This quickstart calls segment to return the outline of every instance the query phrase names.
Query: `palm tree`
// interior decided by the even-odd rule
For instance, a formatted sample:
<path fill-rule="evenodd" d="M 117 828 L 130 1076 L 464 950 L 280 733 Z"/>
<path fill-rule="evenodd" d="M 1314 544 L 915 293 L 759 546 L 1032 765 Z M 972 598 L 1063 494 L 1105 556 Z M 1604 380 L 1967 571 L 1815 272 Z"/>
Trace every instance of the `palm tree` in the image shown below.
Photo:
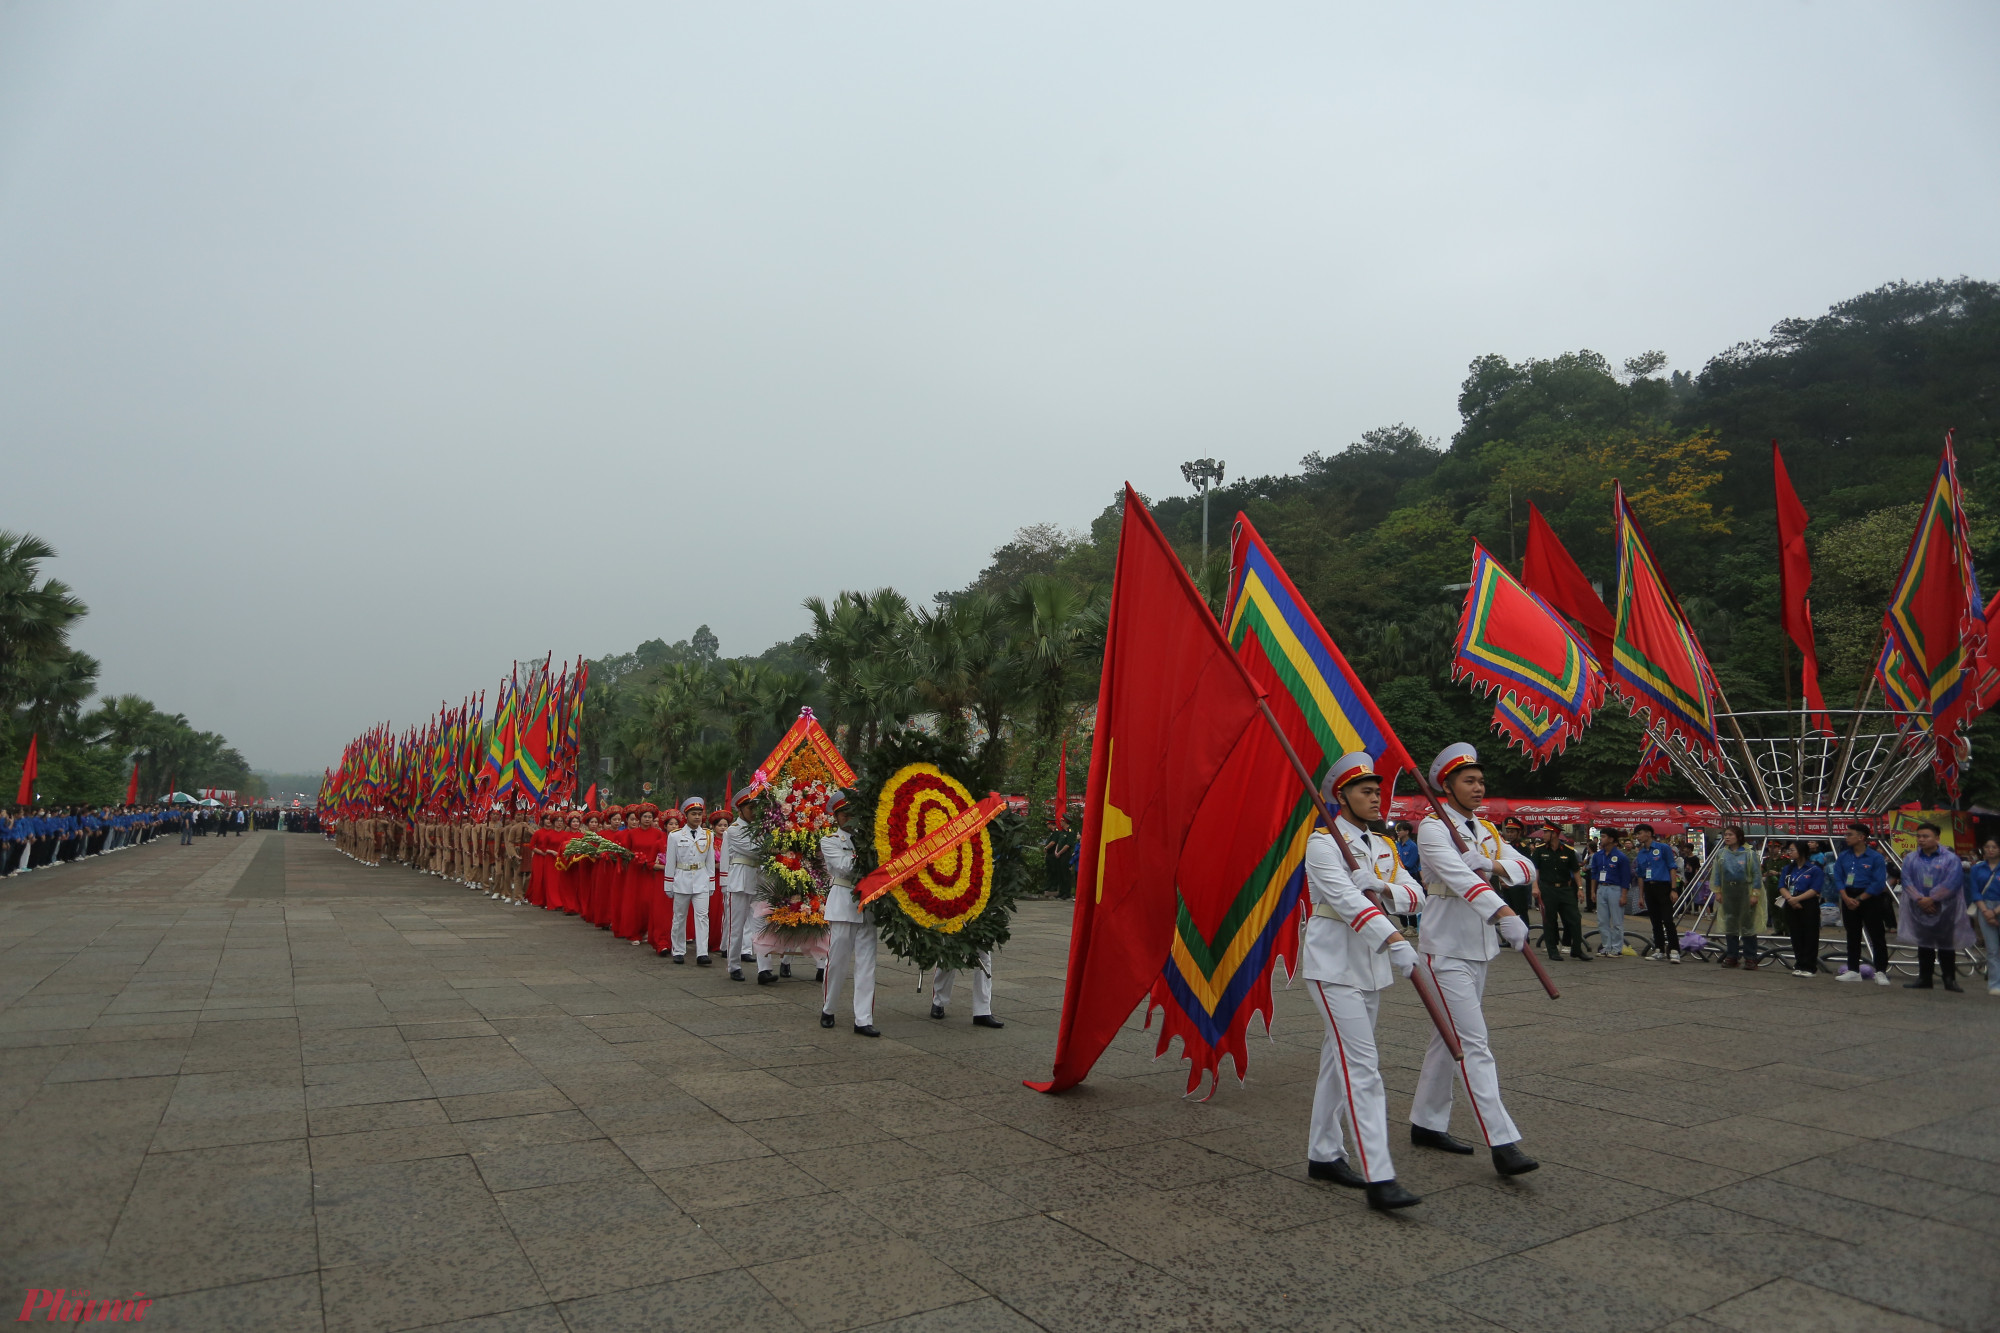
<path fill-rule="evenodd" d="M 22 662 L 56 656 L 66 647 L 69 625 L 88 610 L 63 582 L 51 578 L 37 583 L 40 561 L 54 557 L 56 553 L 46 542 L 32 535 L 0 531 L 0 672 L 10 669 Z"/>
<path fill-rule="evenodd" d="M 1035 728 L 1034 772 L 1037 777 L 1048 768 L 1057 742 L 1066 731 L 1066 708 L 1074 687 L 1077 668 L 1086 663 L 1093 641 L 1103 634 L 1103 607 L 1062 579 L 1032 574 L 1010 591 L 1005 607 L 1015 633 L 1015 651 L 1024 692 L 1033 703 Z"/>
<path fill-rule="evenodd" d="M 884 720 L 897 721 L 915 710 L 911 707 L 908 672 L 892 663 L 908 627 L 911 612 L 906 598 L 890 587 L 868 592 L 842 591 L 831 605 L 814 596 L 803 603 L 815 622 L 806 642 L 824 671 L 828 701 L 836 723 L 849 727 L 850 743 L 863 750 L 873 747 Z"/>
<path fill-rule="evenodd" d="M 725 665 L 718 689 L 721 710 L 725 716 L 731 739 L 739 756 L 748 755 L 764 710 L 764 700 L 770 668 L 756 662 L 730 661 Z"/>

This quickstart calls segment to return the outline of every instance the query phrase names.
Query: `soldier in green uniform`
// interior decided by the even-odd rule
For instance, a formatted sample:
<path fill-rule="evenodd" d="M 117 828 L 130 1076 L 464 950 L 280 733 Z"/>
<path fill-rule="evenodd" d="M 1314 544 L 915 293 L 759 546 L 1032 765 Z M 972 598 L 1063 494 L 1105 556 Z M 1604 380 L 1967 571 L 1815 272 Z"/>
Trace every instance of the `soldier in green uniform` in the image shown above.
<path fill-rule="evenodd" d="M 1503 901 L 1525 921 L 1530 920 L 1530 914 L 1534 901 L 1534 886 L 1529 884 L 1495 886 Z M 1499 830 L 1507 845 L 1524 859 L 1531 859 L 1531 844 L 1527 838 L 1524 824 L 1519 818 L 1510 816 L 1503 821 Z"/>
<path fill-rule="evenodd" d="M 1576 852 L 1562 840 L 1559 827 L 1552 822 L 1544 822 L 1538 830 L 1538 841 L 1530 854 L 1537 870 L 1537 894 L 1540 900 L 1544 927 L 1543 941 L 1552 960 L 1559 960 L 1566 942 L 1575 961 L 1592 961 L 1583 945 L 1580 908 L 1578 900 L 1580 861 Z"/>

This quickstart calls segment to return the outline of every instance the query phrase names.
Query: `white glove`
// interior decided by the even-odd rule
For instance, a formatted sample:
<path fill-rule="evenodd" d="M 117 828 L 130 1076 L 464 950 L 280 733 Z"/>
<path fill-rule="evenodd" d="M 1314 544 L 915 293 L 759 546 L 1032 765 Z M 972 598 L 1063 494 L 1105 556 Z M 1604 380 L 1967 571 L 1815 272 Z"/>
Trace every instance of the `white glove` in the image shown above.
<path fill-rule="evenodd" d="M 1497 919 L 1496 926 L 1504 942 L 1510 947 L 1524 952 L 1527 946 L 1529 935 L 1527 925 L 1518 914 Z"/>
<path fill-rule="evenodd" d="M 1389 942 L 1387 950 L 1392 967 L 1406 979 L 1410 977 L 1419 963 L 1419 955 L 1412 945 L 1405 939 L 1399 936 Z"/>

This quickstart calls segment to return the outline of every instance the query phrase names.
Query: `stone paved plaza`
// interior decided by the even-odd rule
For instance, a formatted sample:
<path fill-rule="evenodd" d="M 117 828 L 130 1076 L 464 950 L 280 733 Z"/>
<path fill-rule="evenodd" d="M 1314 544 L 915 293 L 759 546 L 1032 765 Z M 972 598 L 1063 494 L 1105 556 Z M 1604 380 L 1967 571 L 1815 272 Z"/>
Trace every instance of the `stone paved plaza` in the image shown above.
<path fill-rule="evenodd" d="M 1255 1041 L 1251 1082 L 1190 1102 L 1181 1071 L 1133 1024 L 1082 1088 L 1053 1099 L 1019 1085 L 1048 1071 L 1066 958 L 1068 905 L 1027 903 L 995 971 L 1000 1032 L 930 1019 L 912 971 L 883 966 L 876 1041 L 818 1028 L 810 978 L 764 989 L 658 959 L 570 918 L 503 904 L 401 868 L 362 868 L 311 835 L 260 834 L 144 848 L 0 883 L 0 1254 L 8 1303 L 36 1288 L 155 1298 L 145 1322 L 166 1329 L 795 1330 L 1511 1329 L 2000 1330 L 2000 999 L 1863 986 L 1633 961 L 1555 966 L 1566 995 L 1549 1003 L 1519 960 L 1498 959 L 1488 1004 L 1509 1102 L 1542 1171 L 1503 1182 L 1484 1160 L 1397 1149 L 1401 1176 L 1425 1202 L 1395 1217 L 1369 1214 L 1356 1193 L 1305 1180 L 1303 1140 L 1320 1031 L 1301 987 L 1279 994 L 1276 1042 Z M 1392 1125 L 1403 1126 L 1425 1030 L 1408 986 L 1396 986 L 1382 1016 Z"/>

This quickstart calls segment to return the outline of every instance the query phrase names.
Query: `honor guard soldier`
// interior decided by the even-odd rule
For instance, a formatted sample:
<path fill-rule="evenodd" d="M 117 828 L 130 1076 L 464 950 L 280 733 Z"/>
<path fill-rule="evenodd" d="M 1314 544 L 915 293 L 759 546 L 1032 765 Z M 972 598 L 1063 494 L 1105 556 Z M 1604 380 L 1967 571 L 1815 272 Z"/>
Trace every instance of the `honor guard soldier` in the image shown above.
<path fill-rule="evenodd" d="M 1305 933 L 1303 967 L 1325 1030 L 1309 1129 L 1308 1168 L 1310 1177 L 1366 1190 L 1369 1206 L 1382 1211 L 1406 1207 L 1421 1201 L 1397 1182 L 1389 1150 L 1386 1102 L 1375 1037 L 1380 992 L 1392 984 L 1396 970 L 1408 977 L 1420 959 L 1389 918 L 1422 910 L 1423 890 L 1403 866 L 1394 843 L 1367 830 L 1381 815 L 1381 782 L 1367 753 L 1343 754 L 1328 771 L 1321 788 L 1323 798 L 1337 810 L 1335 831 L 1316 829 L 1307 841 L 1304 863 L 1312 906 Z M 1352 1126 L 1359 1172 L 1344 1159 L 1342 1119 Z M 1334 837 L 1344 840 L 1357 868 L 1351 873 Z"/>
<path fill-rule="evenodd" d="M 998 1029 L 1006 1024 L 992 1014 L 992 979 L 993 957 L 990 949 L 979 952 L 971 980 L 973 1025 Z M 943 1019 L 952 997 L 960 970 L 939 968 L 935 973 L 932 985 L 931 1019 Z"/>
<path fill-rule="evenodd" d="M 847 797 L 836 791 L 827 805 L 838 826 L 835 832 L 820 839 L 820 849 L 831 883 L 823 911 L 830 933 L 829 951 L 823 971 L 823 1005 L 819 1024 L 824 1028 L 835 1027 L 835 1010 L 840 987 L 851 976 L 854 1032 L 871 1038 L 881 1036 L 871 1021 L 875 987 L 877 939 L 871 911 L 859 905 L 854 890 L 856 854 L 852 838 L 846 829 Z"/>
<path fill-rule="evenodd" d="M 1489 962 L 1504 944 L 1522 952 L 1529 946 L 1526 921 L 1505 904 L 1493 884 L 1530 885 L 1535 881 L 1532 863 L 1505 843 L 1496 829 L 1474 813 L 1486 796 L 1483 774 L 1475 748 L 1462 742 L 1444 748 L 1429 769 L 1431 787 L 1443 792 L 1442 820 L 1436 812 L 1423 820 L 1418 836 L 1427 894 L 1417 947 L 1463 1048 L 1462 1073 L 1481 1132 L 1500 1175 L 1519 1175 L 1539 1166 L 1517 1146 L 1521 1136 L 1502 1101 L 1482 1003 Z M 1475 1149 L 1448 1134 L 1453 1101 L 1454 1063 L 1440 1035 L 1432 1034 L 1411 1109 L 1413 1145 L 1470 1155 Z M 1461 854 L 1451 835 L 1454 830 L 1466 849 Z"/>
<path fill-rule="evenodd" d="M 744 981 L 741 964 L 754 960 L 751 944 L 754 933 L 751 910 L 759 883 L 759 846 L 748 817 L 758 789 L 748 785 L 732 799 L 734 819 L 723 832 L 721 847 L 725 901 L 724 928 L 721 946 L 732 980 Z M 759 984 L 770 984 L 772 979 L 766 970 L 759 970 Z"/>
<path fill-rule="evenodd" d="M 673 899 L 670 939 L 674 964 L 684 964 L 684 942 L 691 939 L 698 966 L 708 966 L 709 902 L 713 864 L 710 831 L 704 826 L 705 802 L 700 796 L 689 796 L 678 808 L 686 824 L 669 836 L 666 854 L 666 886 Z M 693 916 L 691 938 L 682 932 Z"/>

